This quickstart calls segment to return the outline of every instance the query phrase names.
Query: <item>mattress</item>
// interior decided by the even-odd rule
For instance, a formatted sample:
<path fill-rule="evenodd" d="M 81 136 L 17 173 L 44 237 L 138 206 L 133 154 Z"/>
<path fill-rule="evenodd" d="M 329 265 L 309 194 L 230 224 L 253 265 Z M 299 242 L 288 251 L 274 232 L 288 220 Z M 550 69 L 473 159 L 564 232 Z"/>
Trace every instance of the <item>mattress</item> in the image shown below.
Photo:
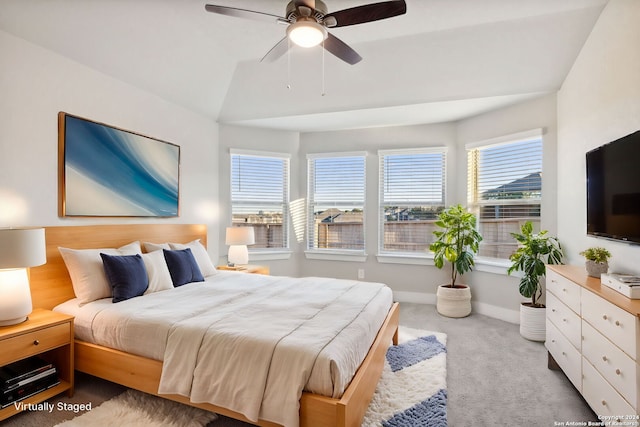
<path fill-rule="evenodd" d="M 343 306 L 350 310 L 329 310 L 322 321 L 307 322 L 305 328 L 315 327 L 322 328 L 329 317 L 340 317 L 342 311 L 352 313 L 353 318 L 340 320 L 344 326 L 322 345 L 303 390 L 318 394 L 340 398 L 368 351 L 392 304 L 392 291 L 384 284 L 322 278 L 292 278 L 222 271 L 201 282 L 188 284 L 180 287 L 131 299 L 113 304 L 110 299 L 102 299 L 80 306 L 75 298 L 54 308 L 54 310 L 75 316 L 75 333 L 77 339 L 157 360 L 163 361 L 170 336 L 179 325 L 189 325 L 191 320 L 198 316 L 211 318 L 211 328 L 224 323 L 242 324 L 244 313 L 259 312 L 261 323 L 277 322 L 288 315 L 286 310 L 278 309 L 279 305 L 293 307 L 304 305 L 317 306 L 318 301 L 333 297 L 323 296 L 322 290 L 326 289 L 341 295 Z M 305 332 L 306 336 L 316 334 L 312 329 Z M 325 335 L 322 329 L 318 329 L 317 336 Z M 289 346 L 295 339 L 284 340 Z M 234 333 L 238 333 L 241 328 L 235 328 Z"/>

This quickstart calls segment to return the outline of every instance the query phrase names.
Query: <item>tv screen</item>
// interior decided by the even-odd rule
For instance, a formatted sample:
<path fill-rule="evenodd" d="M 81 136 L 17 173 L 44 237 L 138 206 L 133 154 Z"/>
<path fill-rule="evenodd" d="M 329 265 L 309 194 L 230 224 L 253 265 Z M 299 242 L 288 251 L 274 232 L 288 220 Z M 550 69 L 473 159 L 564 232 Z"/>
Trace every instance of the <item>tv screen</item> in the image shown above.
<path fill-rule="evenodd" d="M 588 152 L 586 156 L 587 188 L 587 234 L 612 239 L 633 243 L 640 244 L 640 131 L 633 133 Z"/>

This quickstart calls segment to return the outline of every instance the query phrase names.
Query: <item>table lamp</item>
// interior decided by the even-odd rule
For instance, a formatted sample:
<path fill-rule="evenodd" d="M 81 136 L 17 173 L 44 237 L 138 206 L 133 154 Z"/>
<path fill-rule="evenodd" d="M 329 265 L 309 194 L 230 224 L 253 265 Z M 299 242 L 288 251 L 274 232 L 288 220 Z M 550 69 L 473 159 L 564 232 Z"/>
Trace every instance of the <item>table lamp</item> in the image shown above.
<path fill-rule="evenodd" d="M 27 268 L 40 265 L 46 263 L 45 232 L 43 228 L 31 228 L 27 229 L 7 228 L 0 230 L 0 326 L 14 325 L 25 321 L 32 310 L 32 304 L 29 283 L 29 274 Z"/>
<path fill-rule="evenodd" d="M 251 245 L 255 243 L 254 227 L 247 227 L 241 226 L 239 227 L 226 227 L 226 238 L 225 243 L 230 246 L 228 253 L 228 263 L 231 264 L 240 264 L 238 265 L 248 264 L 248 252 L 247 245 Z"/>

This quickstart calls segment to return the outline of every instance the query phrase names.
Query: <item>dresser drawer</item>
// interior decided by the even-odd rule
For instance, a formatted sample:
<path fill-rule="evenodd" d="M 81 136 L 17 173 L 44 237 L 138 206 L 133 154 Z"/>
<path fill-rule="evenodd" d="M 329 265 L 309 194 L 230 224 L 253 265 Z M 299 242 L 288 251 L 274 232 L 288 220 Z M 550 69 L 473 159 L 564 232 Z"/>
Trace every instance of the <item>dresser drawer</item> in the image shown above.
<path fill-rule="evenodd" d="M 562 302 L 566 305 L 573 311 L 579 315 L 581 307 L 580 303 L 581 293 L 581 287 L 555 272 L 547 269 L 546 276 L 546 289 L 551 292 Z"/>
<path fill-rule="evenodd" d="M 546 324 L 546 338 L 545 345 L 549 352 L 578 391 L 582 390 L 581 371 L 581 354 L 560 332 L 548 318 Z"/>
<path fill-rule="evenodd" d="M 547 318 L 560 330 L 573 345 L 576 349 L 580 350 L 581 346 L 581 318 L 574 312 L 551 293 L 547 291 L 546 308 Z"/>
<path fill-rule="evenodd" d="M 582 295 L 582 316 L 587 322 L 616 345 L 629 355 L 632 359 L 637 360 L 637 354 L 638 320 L 636 317 L 589 291 L 585 291 Z"/>
<path fill-rule="evenodd" d="M 618 348 L 586 322 L 583 322 L 583 344 L 582 349 L 583 355 L 610 384 L 633 406 L 637 406 L 637 388 L 640 381 L 638 366 L 631 358 Z"/>
<path fill-rule="evenodd" d="M 618 416 L 623 420 L 625 415 L 632 415 L 637 413 L 634 409 L 597 371 L 588 360 L 583 358 L 582 368 L 583 370 L 583 386 L 582 393 L 584 398 L 597 415 Z"/>
<path fill-rule="evenodd" d="M 69 343 L 71 338 L 70 322 L 65 324 L 56 325 L 2 340 L 0 344 L 3 350 L 0 356 L 0 367 L 14 361 L 38 354 L 43 352 Z"/>

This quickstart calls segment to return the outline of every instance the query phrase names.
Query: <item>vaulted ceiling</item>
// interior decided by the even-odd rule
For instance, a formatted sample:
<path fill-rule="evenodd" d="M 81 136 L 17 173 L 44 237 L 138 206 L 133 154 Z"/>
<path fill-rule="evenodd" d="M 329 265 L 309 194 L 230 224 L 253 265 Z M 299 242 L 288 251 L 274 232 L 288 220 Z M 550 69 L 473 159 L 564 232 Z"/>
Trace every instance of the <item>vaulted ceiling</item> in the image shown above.
<path fill-rule="evenodd" d="M 407 15 L 381 21 L 331 30 L 333 34 L 352 46 L 365 59 L 356 65 L 348 65 L 317 47 L 306 50 L 297 47 L 274 63 L 259 63 L 263 55 L 284 36 L 285 26 L 207 13 L 202 0 L 1 0 L 0 5 L 0 29 L 218 121 L 226 123 L 305 131 L 441 122 L 456 120 L 558 90 L 608 0 L 407 0 Z M 211 3 L 283 15 L 287 0 L 210 0 Z M 366 4 L 366 0 L 325 0 L 330 11 Z"/>

